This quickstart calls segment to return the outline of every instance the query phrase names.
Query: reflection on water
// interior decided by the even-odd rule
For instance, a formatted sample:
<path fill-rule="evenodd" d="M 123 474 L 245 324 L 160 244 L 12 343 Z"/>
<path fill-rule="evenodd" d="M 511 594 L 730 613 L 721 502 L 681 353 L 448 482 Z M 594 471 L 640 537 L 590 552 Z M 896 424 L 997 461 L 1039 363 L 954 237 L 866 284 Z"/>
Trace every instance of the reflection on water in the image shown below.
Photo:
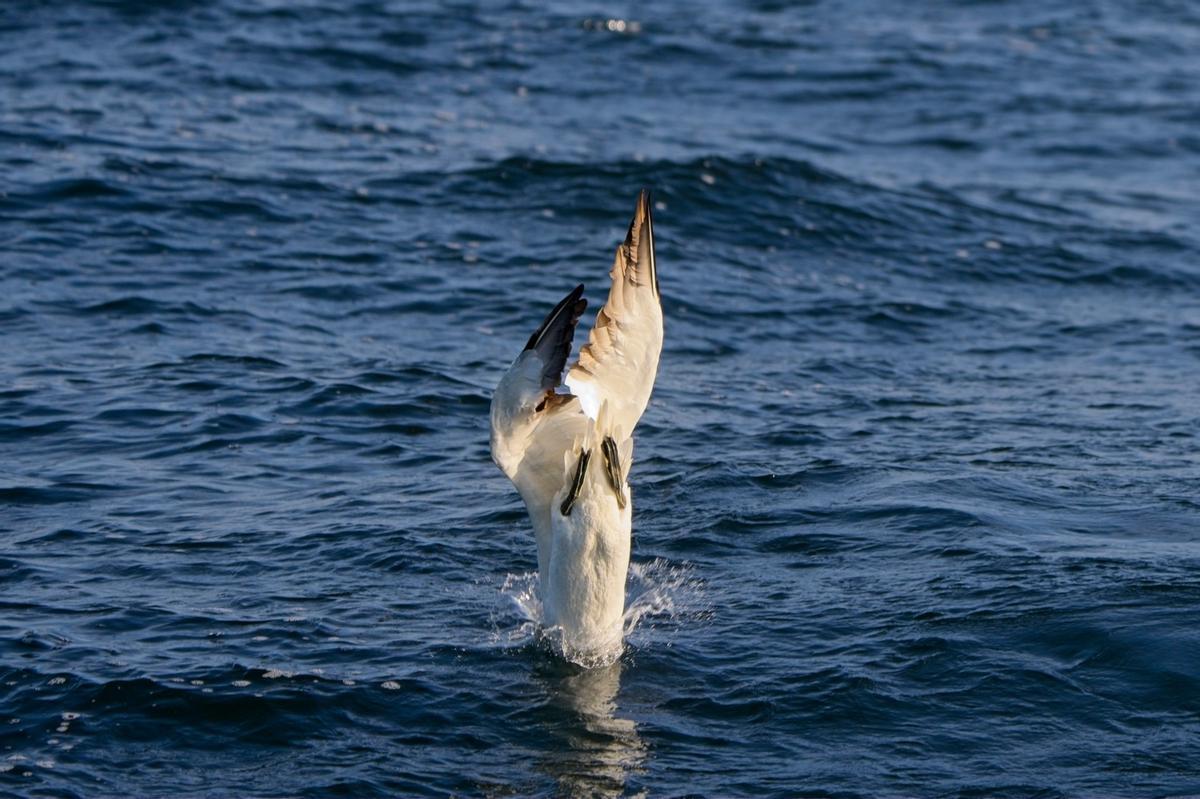
<path fill-rule="evenodd" d="M 601 668 L 583 669 L 556 661 L 548 661 L 535 668 L 534 679 L 542 685 L 547 697 L 547 725 L 552 743 L 538 760 L 538 769 L 556 779 L 559 795 L 571 797 L 613 797 L 626 795 L 626 783 L 629 775 L 640 770 L 647 757 L 647 746 L 638 735 L 636 724 L 631 719 L 617 717 L 616 697 L 619 690 L 622 665 L 620 661 Z"/>
<path fill-rule="evenodd" d="M 639 734 L 634 720 L 618 717 L 617 698 L 623 666 L 622 661 L 586 668 L 562 659 L 562 653 L 544 633 L 536 573 L 508 575 L 498 593 L 492 641 L 507 649 L 522 649 L 536 658 L 531 677 L 544 697 L 538 711 L 543 751 L 536 759 L 536 768 L 557 782 L 557 795 L 568 797 L 610 797 L 645 794 L 632 776 L 643 772 L 650 750 Z M 682 620 L 702 617 L 710 611 L 703 585 L 688 566 L 658 560 L 630 565 L 624 625 L 626 640 L 634 649 L 662 642 Z"/>

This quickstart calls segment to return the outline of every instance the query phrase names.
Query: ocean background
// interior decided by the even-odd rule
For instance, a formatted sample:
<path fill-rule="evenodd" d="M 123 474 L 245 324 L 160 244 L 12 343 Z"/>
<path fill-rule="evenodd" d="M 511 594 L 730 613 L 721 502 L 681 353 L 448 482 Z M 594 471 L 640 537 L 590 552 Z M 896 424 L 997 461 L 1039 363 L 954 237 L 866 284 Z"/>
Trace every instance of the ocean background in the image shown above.
<path fill-rule="evenodd" d="M 0 797 L 648 796 L 731 797 L 1162 797 L 1200 794 L 1200 8 L 1187 1 L 740 2 L 407 3 L 402 1 L 8 2 L 0 11 Z M 533 539 L 519 496 L 488 458 L 491 389 L 548 309 L 579 281 L 596 310 L 607 292 L 607 271 L 642 186 L 653 190 L 666 339 L 654 398 L 638 430 L 628 648 L 614 667 L 583 672 L 537 645 Z"/>

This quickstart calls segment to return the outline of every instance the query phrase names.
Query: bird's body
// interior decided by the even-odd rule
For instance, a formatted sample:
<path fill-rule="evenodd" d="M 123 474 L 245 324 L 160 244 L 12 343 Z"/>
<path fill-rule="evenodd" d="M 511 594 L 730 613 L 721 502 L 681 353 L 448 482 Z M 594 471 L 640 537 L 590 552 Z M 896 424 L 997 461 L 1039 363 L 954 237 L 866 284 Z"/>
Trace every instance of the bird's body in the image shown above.
<path fill-rule="evenodd" d="M 643 191 L 632 224 L 611 271 L 612 288 L 578 360 L 562 378 L 576 324 L 586 305 L 580 285 L 554 308 L 499 383 L 491 407 L 491 445 L 493 458 L 517 488 L 530 514 L 538 551 L 539 584 L 546 628 L 559 639 L 565 656 L 586 663 L 620 651 L 626 575 L 630 558 L 632 497 L 627 481 L 632 455 L 632 432 L 649 399 L 657 369 L 662 337 L 662 318 L 654 258 L 652 225 L 648 195 Z"/>
<path fill-rule="evenodd" d="M 568 450 L 564 460 L 577 474 L 582 460 L 583 473 L 565 482 L 551 503 L 549 567 L 541 575 L 541 590 L 546 627 L 557 630 L 564 653 L 586 657 L 590 653 L 619 651 L 623 628 L 625 585 L 630 556 L 632 525 L 632 506 L 624 464 L 603 442 L 609 408 L 605 402 L 595 424 L 589 424 L 588 435 L 577 450 Z M 560 513 L 567 501 L 572 503 L 569 514 Z"/>

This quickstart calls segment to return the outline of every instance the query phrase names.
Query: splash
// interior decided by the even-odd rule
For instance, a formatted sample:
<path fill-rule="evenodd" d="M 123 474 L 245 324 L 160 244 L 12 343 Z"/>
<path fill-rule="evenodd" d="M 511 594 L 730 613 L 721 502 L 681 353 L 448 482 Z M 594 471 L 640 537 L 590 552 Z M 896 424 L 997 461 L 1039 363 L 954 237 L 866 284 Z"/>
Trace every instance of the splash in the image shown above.
<path fill-rule="evenodd" d="M 626 588 L 626 610 L 624 616 L 624 633 L 627 643 L 639 647 L 669 638 L 681 624 L 706 618 L 711 612 L 703 582 L 695 573 L 693 567 L 687 564 L 677 565 L 660 558 L 649 562 L 632 564 Z"/>
<path fill-rule="evenodd" d="M 493 636 L 494 641 L 506 647 L 518 648 L 536 640 L 543 616 L 542 604 L 537 590 L 538 576 L 535 571 L 516 575 L 510 574 L 506 576 L 499 593 L 501 604 L 492 614 Z"/>
<path fill-rule="evenodd" d="M 493 641 L 507 648 L 535 645 L 545 648 L 567 661 L 586 668 L 598 668 L 610 665 L 620 657 L 627 645 L 636 648 L 651 646 L 669 637 L 678 625 L 690 619 L 703 617 L 709 610 L 704 599 L 704 586 L 690 566 L 671 564 L 661 558 L 643 563 L 631 563 L 626 585 L 626 602 L 622 625 L 623 639 L 600 651 L 577 651 L 566 645 L 560 628 L 544 626 L 543 608 L 538 592 L 538 574 L 534 572 L 506 576 L 499 592 L 500 602 L 492 617 L 494 628 Z"/>

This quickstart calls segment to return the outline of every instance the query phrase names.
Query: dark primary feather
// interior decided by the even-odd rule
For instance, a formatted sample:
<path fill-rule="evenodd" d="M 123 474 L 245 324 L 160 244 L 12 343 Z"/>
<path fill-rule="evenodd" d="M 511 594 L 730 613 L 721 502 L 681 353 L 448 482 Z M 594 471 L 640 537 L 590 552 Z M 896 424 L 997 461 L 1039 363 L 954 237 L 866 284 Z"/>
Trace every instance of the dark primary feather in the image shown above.
<path fill-rule="evenodd" d="M 644 188 L 639 195 L 637 211 L 628 229 L 622 247 L 622 251 L 626 260 L 626 268 L 634 270 L 636 276 L 635 282 L 649 281 L 653 288 L 656 296 L 660 295 L 654 254 L 652 208 L 651 192 Z"/>
<path fill-rule="evenodd" d="M 535 349 L 545 365 L 542 374 L 542 388 L 551 389 L 559 385 L 562 373 L 569 355 L 576 326 L 587 305 L 587 301 L 581 297 L 585 285 L 580 284 L 558 303 L 528 340 L 524 350 Z"/>

